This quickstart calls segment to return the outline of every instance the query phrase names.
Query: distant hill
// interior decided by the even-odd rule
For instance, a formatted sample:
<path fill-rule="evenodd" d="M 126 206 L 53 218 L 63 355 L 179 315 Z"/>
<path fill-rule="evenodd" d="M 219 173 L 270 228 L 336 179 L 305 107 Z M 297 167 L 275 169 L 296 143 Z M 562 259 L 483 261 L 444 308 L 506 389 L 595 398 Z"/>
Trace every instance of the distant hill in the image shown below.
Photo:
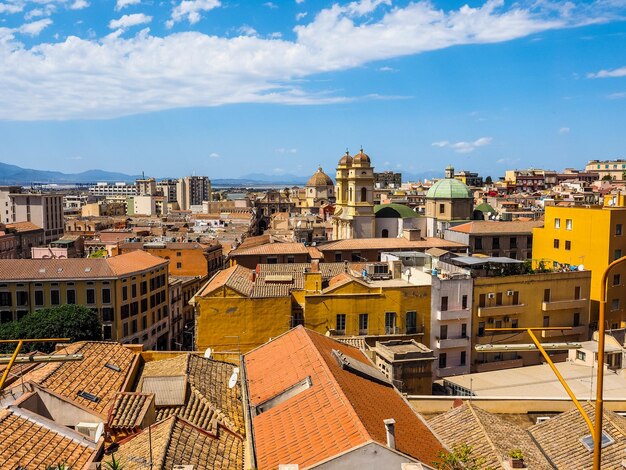
<path fill-rule="evenodd" d="M 110 182 L 130 182 L 139 177 L 116 172 L 111 172 L 100 170 L 89 170 L 81 173 L 69 174 L 56 171 L 39 170 L 23 168 L 15 165 L 6 164 L 0 162 L 0 184 L 11 185 L 28 185 L 32 183 L 53 183 L 60 184 L 83 183 L 89 183 L 101 181 Z"/>

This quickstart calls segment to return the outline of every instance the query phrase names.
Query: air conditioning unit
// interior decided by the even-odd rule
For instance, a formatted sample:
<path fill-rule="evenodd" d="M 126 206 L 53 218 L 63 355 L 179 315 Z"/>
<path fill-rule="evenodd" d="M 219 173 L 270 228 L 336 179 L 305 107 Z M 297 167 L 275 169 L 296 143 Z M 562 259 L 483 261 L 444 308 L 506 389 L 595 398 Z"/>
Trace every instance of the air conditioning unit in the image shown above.
<path fill-rule="evenodd" d="M 487 296 L 488 299 L 494 299 L 495 297 L 495 293 L 488 293 Z"/>
<path fill-rule="evenodd" d="M 507 290 L 507 296 L 512 296 L 514 295 L 514 291 L 512 290 Z"/>
<path fill-rule="evenodd" d="M 549 420 L 551 418 L 549 417 L 543 416 L 545 417 L 537 417 L 536 420 L 536 424 L 539 424 Z"/>
<path fill-rule="evenodd" d="M 493 324 L 494 322 L 494 318 L 488 318 L 488 322 L 489 324 Z"/>
<path fill-rule="evenodd" d="M 104 427 L 103 423 L 98 423 L 80 422 L 75 427 L 76 431 L 82 434 L 90 439 L 91 441 L 96 442 L 99 440 L 103 433 Z"/>

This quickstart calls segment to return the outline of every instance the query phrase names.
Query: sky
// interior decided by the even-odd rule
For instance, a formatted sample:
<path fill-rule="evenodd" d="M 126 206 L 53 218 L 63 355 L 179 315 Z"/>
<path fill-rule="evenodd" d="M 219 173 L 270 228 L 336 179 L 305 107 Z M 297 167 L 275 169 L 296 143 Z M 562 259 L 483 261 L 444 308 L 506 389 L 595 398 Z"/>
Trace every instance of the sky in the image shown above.
<path fill-rule="evenodd" d="M 442 170 L 447 165 L 496 177 L 508 169 L 536 167 L 560 171 L 568 167 L 582 168 L 589 159 L 626 158 L 626 0 L 564 1 L 434 1 L 364 0 L 351 2 L 303 0 L 0 0 L 0 162 L 31 168 L 72 172 L 97 169 L 167 178 L 195 174 L 213 178 L 236 177 L 252 173 L 310 175 L 321 165 L 330 175 L 346 149 L 355 154 L 362 147 L 378 170 L 393 170 L 413 174 Z"/>

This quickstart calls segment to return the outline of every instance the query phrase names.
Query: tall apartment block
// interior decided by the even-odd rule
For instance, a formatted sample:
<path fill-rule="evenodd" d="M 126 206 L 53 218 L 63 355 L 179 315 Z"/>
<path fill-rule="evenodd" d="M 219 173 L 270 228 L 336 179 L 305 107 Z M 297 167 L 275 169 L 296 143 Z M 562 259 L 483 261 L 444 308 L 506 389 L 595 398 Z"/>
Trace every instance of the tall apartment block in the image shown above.
<path fill-rule="evenodd" d="M 201 206 L 203 201 L 211 201 L 211 183 L 208 177 L 204 176 L 188 176 L 178 180 L 176 189 L 179 206 L 181 210 L 190 210 L 191 206 Z"/>

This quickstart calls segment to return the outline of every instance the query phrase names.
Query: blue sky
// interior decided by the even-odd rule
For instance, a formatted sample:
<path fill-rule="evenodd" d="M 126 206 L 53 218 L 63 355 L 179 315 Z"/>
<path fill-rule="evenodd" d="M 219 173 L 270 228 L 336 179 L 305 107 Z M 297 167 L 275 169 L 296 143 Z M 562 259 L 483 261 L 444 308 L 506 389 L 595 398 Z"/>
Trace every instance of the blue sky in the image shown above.
<path fill-rule="evenodd" d="M 626 157 L 626 0 L 598 0 L 591 2 L 520 1 L 418 2 L 383 0 L 332 2 L 305 0 L 263 1 L 195 0 L 0 0 L 0 161 L 27 167 L 75 172 L 95 168 L 161 177 L 195 173 L 217 178 L 253 173 L 309 175 L 321 164 L 330 174 L 346 147 L 354 154 L 362 144 L 377 169 L 395 169 L 412 173 L 442 169 L 448 164 L 495 177 L 512 168 L 540 167 L 557 170 L 583 166 L 587 160 Z"/>

